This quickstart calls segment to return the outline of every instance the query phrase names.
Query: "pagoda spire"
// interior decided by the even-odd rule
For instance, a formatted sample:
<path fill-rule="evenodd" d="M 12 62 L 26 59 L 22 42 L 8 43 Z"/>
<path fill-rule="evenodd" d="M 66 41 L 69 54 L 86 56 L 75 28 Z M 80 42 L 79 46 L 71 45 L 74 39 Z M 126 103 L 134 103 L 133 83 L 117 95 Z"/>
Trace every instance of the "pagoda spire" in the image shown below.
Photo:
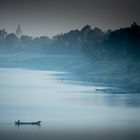
<path fill-rule="evenodd" d="M 23 33 L 21 28 L 20 24 L 19 24 L 16 30 L 16 35 L 19 39 L 21 37 Z"/>

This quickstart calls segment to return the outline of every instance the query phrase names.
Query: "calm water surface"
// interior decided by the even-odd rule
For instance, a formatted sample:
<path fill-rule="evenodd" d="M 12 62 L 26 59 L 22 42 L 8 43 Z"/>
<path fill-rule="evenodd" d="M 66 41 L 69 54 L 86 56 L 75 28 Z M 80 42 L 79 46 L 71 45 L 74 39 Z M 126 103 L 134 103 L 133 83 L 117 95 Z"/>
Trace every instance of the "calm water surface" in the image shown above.
<path fill-rule="evenodd" d="M 10 69 L 1 68 L 0 71 L 0 128 L 17 129 L 17 126 L 14 125 L 14 121 L 18 120 L 25 121 L 34 121 L 41 120 L 42 124 L 40 128 L 44 129 L 63 128 L 69 127 L 74 128 L 78 128 L 91 127 L 95 128 L 102 127 L 132 127 L 140 127 L 140 94 L 122 94 L 116 95 L 100 93 L 100 94 L 95 92 L 97 85 L 85 82 L 71 81 L 64 79 L 63 75 L 68 75 L 70 74 L 65 72 L 49 71 L 40 71 L 21 69 L 16 69 L 8 68 Z M 34 126 L 29 126 L 24 129 L 29 128 L 34 129 Z"/>

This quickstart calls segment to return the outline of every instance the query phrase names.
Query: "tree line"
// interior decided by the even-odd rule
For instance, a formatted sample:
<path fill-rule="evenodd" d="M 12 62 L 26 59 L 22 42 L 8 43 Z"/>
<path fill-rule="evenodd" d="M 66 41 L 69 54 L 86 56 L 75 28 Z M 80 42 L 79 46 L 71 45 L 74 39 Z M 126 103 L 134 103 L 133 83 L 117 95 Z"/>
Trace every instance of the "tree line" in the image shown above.
<path fill-rule="evenodd" d="M 132 58 L 136 60 L 140 59 L 140 26 L 135 22 L 134 21 L 130 27 L 122 28 L 113 31 L 111 30 L 104 31 L 101 29 L 97 27 L 93 28 L 89 25 L 84 26 L 81 30 L 71 30 L 70 32 L 66 33 L 62 33 L 57 35 L 50 38 L 46 36 L 42 36 L 33 38 L 33 37 L 27 35 L 23 35 L 19 38 L 17 37 L 15 33 L 9 33 L 9 34 L 4 30 L 6 29 L 0 30 L 0 51 L 30 51 L 32 52 L 40 50 L 44 53 L 49 54 L 75 54 L 82 53 L 89 57 L 92 60 L 97 59 L 95 60 L 105 59 L 109 60 L 110 59 L 121 59 Z"/>

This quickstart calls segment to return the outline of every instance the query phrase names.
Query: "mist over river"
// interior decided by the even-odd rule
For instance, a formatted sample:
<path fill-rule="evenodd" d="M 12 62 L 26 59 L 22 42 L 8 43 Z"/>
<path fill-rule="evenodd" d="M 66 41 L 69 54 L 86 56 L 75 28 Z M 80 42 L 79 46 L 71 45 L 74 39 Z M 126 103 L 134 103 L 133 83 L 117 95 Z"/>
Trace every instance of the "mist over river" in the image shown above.
<path fill-rule="evenodd" d="M 71 80 L 71 81 L 64 77 L 72 75 L 67 72 L 32 70 L 27 69 L 11 68 L 0 68 L 0 129 L 17 130 L 17 126 L 14 125 L 14 121 L 20 120 L 23 121 L 35 121 L 42 120 L 42 125 L 38 127 L 34 126 L 20 126 L 20 129 L 31 130 L 38 129 L 42 130 L 57 129 L 57 128 L 61 129 L 72 128 L 83 129 L 88 128 L 92 129 L 103 128 L 126 128 L 130 127 L 139 128 L 140 126 L 140 94 L 106 94 L 102 92 L 100 94 L 96 92 L 95 88 L 108 88 L 100 85 L 91 83 Z"/>

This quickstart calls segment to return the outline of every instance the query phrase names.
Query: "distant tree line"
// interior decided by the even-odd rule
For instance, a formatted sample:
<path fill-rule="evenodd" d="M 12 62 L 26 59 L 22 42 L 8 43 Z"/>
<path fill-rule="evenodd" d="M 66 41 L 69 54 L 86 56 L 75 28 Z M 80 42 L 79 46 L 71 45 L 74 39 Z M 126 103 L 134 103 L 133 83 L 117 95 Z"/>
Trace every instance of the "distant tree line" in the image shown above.
<path fill-rule="evenodd" d="M 73 54 L 82 53 L 88 56 L 91 60 L 110 59 L 123 59 L 130 58 L 130 57 L 136 60 L 140 59 L 140 26 L 135 23 L 137 22 L 133 22 L 133 24 L 129 27 L 125 28 L 121 28 L 117 30 L 112 31 L 110 30 L 104 31 L 99 28 L 95 27 L 93 30 L 89 25 L 84 26 L 81 30 L 71 30 L 70 32 L 62 34 L 62 33 L 55 36 L 50 39 L 49 37 L 45 36 L 38 37 L 34 38 L 30 36 L 24 35 L 19 38 L 13 33 L 9 33 L 9 34 L 4 30 L 6 29 L 0 30 L 0 51 L 30 51 L 32 52 L 40 50 L 44 53 L 53 54 Z"/>

